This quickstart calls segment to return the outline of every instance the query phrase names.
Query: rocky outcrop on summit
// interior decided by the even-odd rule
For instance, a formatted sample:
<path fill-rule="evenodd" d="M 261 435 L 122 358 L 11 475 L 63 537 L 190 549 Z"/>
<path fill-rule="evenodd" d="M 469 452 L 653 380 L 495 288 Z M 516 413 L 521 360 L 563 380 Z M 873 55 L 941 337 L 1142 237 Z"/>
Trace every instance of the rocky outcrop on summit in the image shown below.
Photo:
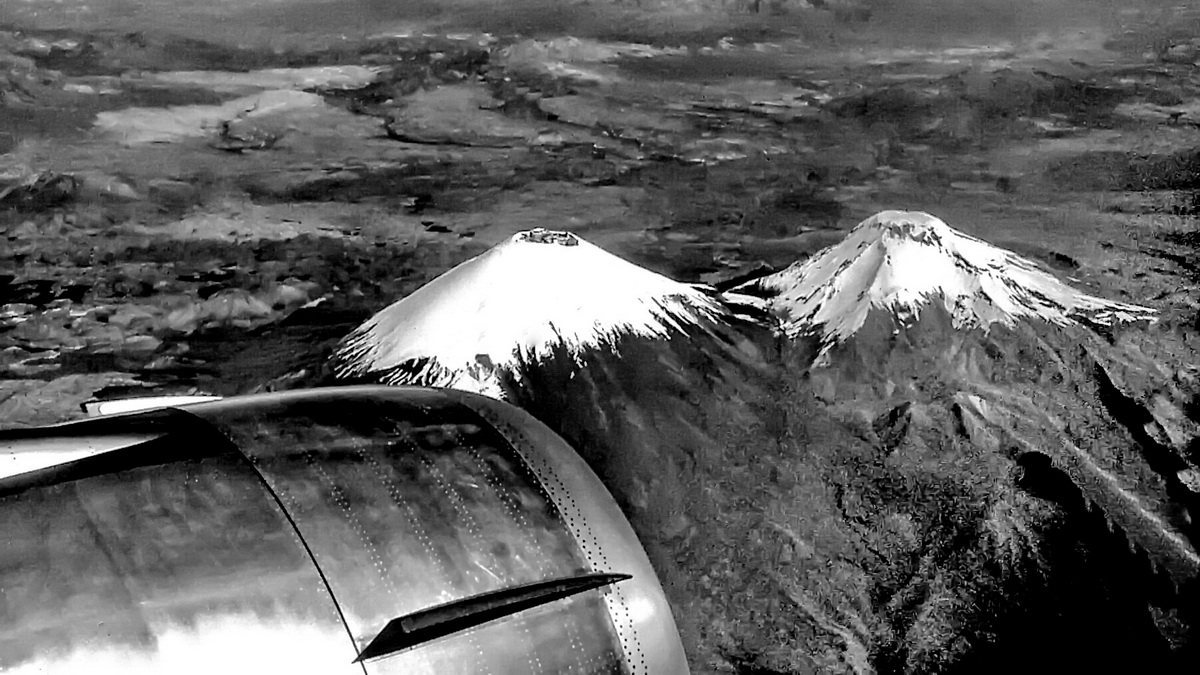
<path fill-rule="evenodd" d="M 883 211 L 867 219 L 854 228 L 843 241 L 781 271 L 738 288 L 735 292 L 769 296 L 768 307 L 779 317 L 784 332 L 790 337 L 816 333 L 825 349 L 855 334 L 866 322 L 871 310 L 886 310 L 904 325 L 917 320 L 925 306 L 939 304 L 948 312 L 954 328 L 978 327 L 986 329 L 995 324 L 1011 327 L 1021 319 L 1039 319 L 1061 326 L 1081 319 L 1102 324 L 1152 319 L 1154 312 L 1149 308 L 1101 299 L 1073 289 L 1030 260 L 960 232 L 934 216 L 921 212 Z"/>

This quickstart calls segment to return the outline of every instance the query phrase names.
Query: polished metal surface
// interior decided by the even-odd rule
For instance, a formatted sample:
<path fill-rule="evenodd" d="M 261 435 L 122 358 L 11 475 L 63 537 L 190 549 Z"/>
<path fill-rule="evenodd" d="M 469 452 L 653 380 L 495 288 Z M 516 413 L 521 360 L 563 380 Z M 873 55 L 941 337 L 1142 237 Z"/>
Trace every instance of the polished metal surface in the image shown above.
<path fill-rule="evenodd" d="M 69 437 L 49 437 L 8 441 L 0 440 L 0 479 L 8 478 L 107 453 L 118 449 L 141 444 L 156 439 L 158 435 L 136 434 L 115 435 L 109 434 L 81 438 Z"/>
<path fill-rule="evenodd" d="M 130 461 L 128 456 L 70 472 L 63 470 L 40 481 L 28 472 L 0 484 L 0 538 L 0 671 L 7 673 L 132 673 L 251 672 L 290 666 L 301 672 L 345 673 L 362 672 L 346 658 L 348 639 L 331 600 L 291 526 L 244 458 L 225 440 L 196 422 L 178 425 L 179 431 L 127 448 L 146 456 L 185 458 L 164 463 Z"/>
<path fill-rule="evenodd" d="M 587 560 L 557 508 L 511 446 L 472 410 L 441 395 L 423 395 L 416 405 L 396 400 L 355 397 L 282 398 L 222 411 L 198 410 L 197 414 L 215 423 L 245 451 L 291 514 L 327 578 L 358 646 L 365 647 L 393 618 L 448 601 L 514 585 L 575 575 L 588 570 Z M 385 673 L 623 673 L 624 660 L 600 592 L 590 592 L 438 641 L 419 649 L 367 663 L 370 671 Z"/>
<path fill-rule="evenodd" d="M 563 439 L 523 410 L 483 396 L 448 390 L 447 395 L 476 411 L 513 444 L 560 507 L 595 569 L 628 573 L 633 579 L 614 588 L 605 598 L 634 675 L 686 675 L 688 668 L 685 654 L 669 604 L 648 558 L 630 525 L 611 496 L 585 462 Z"/>
<path fill-rule="evenodd" d="M 122 414 L 142 411 L 159 408 L 178 407 L 201 402 L 219 400 L 223 397 L 203 395 L 175 395 L 169 396 L 139 397 L 98 401 L 87 401 L 82 404 L 85 412 L 90 416 L 98 416 Z"/>
<path fill-rule="evenodd" d="M 509 405 L 454 393 L 410 388 L 349 387 L 226 399 L 121 417 L 106 417 L 46 430 L 43 438 L 0 431 L 0 446 L 19 453 L 33 444 L 109 448 L 60 465 L 0 478 L 0 672 L 92 672 L 487 673 L 624 673 L 673 675 L 687 672 L 675 627 L 655 576 L 632 531 L 603 486 L 570 448 L 548 429 Z M 391 622 L 438 605 L 533 583 L 597 573 L 631 575 L 630 580 L 564 597 L 356 664 L 352 660 Z"/>

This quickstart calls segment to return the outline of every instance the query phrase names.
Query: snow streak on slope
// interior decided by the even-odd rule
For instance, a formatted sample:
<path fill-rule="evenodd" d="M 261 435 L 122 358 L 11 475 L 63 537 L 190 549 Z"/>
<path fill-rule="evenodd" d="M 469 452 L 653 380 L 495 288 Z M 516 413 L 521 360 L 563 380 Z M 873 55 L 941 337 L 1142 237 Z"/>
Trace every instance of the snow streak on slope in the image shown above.
<path fill-rule="evenodd" d="M 374 375 L 387 384 L 419 384 L 468 390 L 503 399 L 499 373 L 519 378 L 516 366 L 521 359 L 545 359 L 562 347 L 578 359 L 587 348 L 610 348 L 617 338 L 630 335 L 661 338 L 726 312 L 712 293 L 672 280 L 621 259 L 569 233 L 538 229 L 521 233 L 477 257 L 460 264 L 407 297 L 382 310 L 348 336 L 336 354 L 336 374 L 340 377 Z"/>
<path fill-rule="evenodd" d="M 1019 318 L 1038 318 L 1062 326 L 1082 317 L 1102 325 L 1153 318 L 1153 309 L 1091 297 L 1066 285 L 1032 261 L 951 228 L 942 220 L 923 212 L 883 211 L 857 225 L 842 242 L 818 252 L 812 258 L 738 288 L 735 292 L 766 292 L 769 307 L 783 322 L 784 332 L 791 337 L 806 334 L 819 334 L 826 349 L 854 334 L 865 322 L 871 308 L 889 309 L 904 326 L 918 318 L 922 307 L 936 301 L 943 303 L 957 328 L 979 327 L 985 329 L 998 322 L 1011 328 Z"/>

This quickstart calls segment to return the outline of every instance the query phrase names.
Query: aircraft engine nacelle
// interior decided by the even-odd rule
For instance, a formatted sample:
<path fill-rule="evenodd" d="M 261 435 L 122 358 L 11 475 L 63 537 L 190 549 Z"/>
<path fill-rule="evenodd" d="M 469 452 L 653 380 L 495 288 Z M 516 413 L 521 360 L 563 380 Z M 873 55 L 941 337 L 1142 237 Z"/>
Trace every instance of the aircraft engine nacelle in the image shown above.
<path fill-rule="evenodd" d="M 468 393 L 405 387 L 342 387 L 231 398 L 37 428 L 0 432 L 0 673 L 222 674 L 256 673 L 488 675 L 585 674 L 675 675 L 689 672 L 670 609 L 643 549 L 611 496 L 578 455 L 549 429 L 515 407 Z"/>

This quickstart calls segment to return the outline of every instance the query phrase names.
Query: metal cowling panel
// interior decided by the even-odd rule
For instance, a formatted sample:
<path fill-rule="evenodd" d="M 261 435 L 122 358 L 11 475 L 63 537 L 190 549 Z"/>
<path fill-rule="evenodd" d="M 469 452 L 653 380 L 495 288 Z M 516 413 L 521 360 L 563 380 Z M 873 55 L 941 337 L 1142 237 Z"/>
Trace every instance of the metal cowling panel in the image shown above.
<path fill-rule="evenodd" d="M 248 463 L 227 441 L 192 416 L 169 410 L 133 418 L 83 423 L 39 432 L 43 442 L 57 438 L 64 447 L 110 436 L 155 432 L 151 440 L 54 467 L 5 479 L 0 503 L 0 671 L 7 673 L 111 673 L 134 674 L 286 671 L 300 673 L 351 673 L 362 669 L 349 663 L 354 649 L 313 564 L 291 525 Z M 15 446 L 32 435 L 6 434 L 2 441 Z"/>
<path fill-rule="evenodd" d="M 331 393 L 266 399 L 254 406 L 215 406 L 202 414 L 232 438 L 262 474 L 298 526 L 331 587 L 360 650 L 394 618 L 459 599 L 539 581 L 577 576 L 593 569 L 569 522 L 520 453 L 475 412 L 439 392 L 393 389 L 382 395 Z M 631 672 L 607 608 L 605 590 L 592 590 L 423 644 L 417 648 L 364 661 L 369 673 L 610 674 Z"/>
<path fill-rule="evenodd" d="M 473 409 L 507 439 L 524 458 L 566 517 L 595 571 L 628 573 L 633 577 L 629 582 L 614 587 L 604 598 L 622 645 L 632 675 L 687 675 L 689 670 L 685 654 L 669 604 L 645 551 L 632 528 L 609 493 L 580 456 L 557 434 L 523 410 L 480 395 L 447 390 L 446 395 Z"/>

